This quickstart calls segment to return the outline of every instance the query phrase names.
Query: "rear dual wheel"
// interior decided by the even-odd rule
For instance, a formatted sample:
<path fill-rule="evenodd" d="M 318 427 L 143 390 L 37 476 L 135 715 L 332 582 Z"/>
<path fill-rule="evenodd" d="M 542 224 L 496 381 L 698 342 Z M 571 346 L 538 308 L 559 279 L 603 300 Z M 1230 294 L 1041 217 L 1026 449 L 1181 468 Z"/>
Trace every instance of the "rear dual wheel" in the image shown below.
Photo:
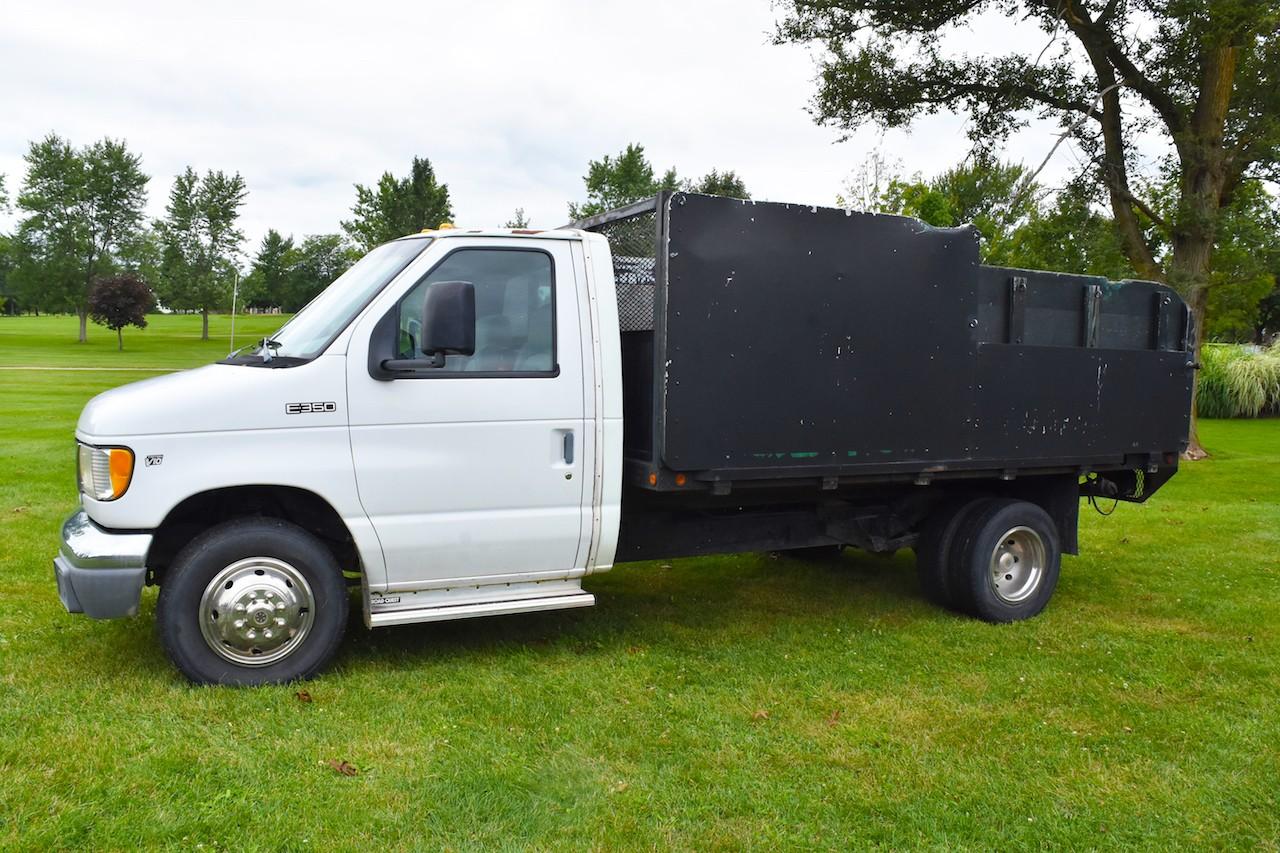
<path fill-rule="evenodd" d="M 1043 611 L 1055 589 L 1060 569 L 1061 552 L 1056 525 L 1042 508 L 1029 502 L 1005 498 L 983 498 L 950 504 L 938 509 L 924 525 L 917 550 L 918 569 L 923 591 L 933 602 L 990 622 L 1011 622 L 1029 618 Z"/>

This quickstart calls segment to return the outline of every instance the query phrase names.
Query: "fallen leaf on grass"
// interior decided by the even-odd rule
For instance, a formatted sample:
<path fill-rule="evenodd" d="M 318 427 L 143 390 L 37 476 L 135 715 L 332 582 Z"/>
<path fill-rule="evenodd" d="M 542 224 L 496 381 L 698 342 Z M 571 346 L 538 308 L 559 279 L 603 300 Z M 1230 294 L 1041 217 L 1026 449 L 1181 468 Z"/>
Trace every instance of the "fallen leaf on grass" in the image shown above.
<path fill-rule="evenodd" d="M 332 769 L 339 774 L 350 777 L 358 776 L 359 770 L 348 762 L 344 760 L 329 759 L 326 763 Z"/>
<path fill-rule="evenodd" d="M 769 715 L 768 711 L 761 709 L 755 711 L 752 715 L 752 719 L 757 721 L 769 719 Z"/>
<path fill-rule="evenodd" d="M 826 723 L 828 727 L 833 727 L 838 724 L 841 714 L 841 709 L 835 709 L 826 719 Z"/>
<path fill-rule="evenodd" d="M 298 701 L 305 703 L 309 703 L 313 701 L 312 697 L 307 690 L 300 690 L 295 693 L 295 696 Z"/>

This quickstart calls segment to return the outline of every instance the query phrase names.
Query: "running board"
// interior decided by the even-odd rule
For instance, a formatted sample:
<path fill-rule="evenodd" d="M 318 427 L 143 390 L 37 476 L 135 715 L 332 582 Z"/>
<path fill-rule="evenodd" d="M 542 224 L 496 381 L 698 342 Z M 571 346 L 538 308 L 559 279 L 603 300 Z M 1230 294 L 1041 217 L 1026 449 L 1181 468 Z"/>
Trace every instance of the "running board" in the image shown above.
<path fill-rule="evenodd" d="M 377 627 L 450 620 L 486 616 L 544 611 L 591 606 L 595 603 L 594 594 L 582 592 L 576 594 L 506 601 L 447 606 L 442 606 L 375 613 L 369 615 L 369 627 Z"/>

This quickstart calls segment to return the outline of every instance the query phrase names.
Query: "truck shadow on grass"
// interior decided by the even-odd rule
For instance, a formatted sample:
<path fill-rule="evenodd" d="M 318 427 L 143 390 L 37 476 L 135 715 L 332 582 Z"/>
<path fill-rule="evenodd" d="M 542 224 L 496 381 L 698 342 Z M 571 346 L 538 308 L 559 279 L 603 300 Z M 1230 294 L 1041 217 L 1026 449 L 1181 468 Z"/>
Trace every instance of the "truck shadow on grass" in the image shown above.
<path fill-rule="evenodd" d="M 648 647 L 694 647 L 776 632 L 823 631 L 835 623 L 851 630 L 905 626 L 922 619 L 934 620 L 945 615 L 921 598 L 910 551 L 891 557 L 850 551 L 827 561 L 803 561 L 780 554 L 743 554 L 624 565 L 585 581 L 584 587 L 597 596 L 594 608 L 411 625 L 376 631 L 365 630 L 353 606 L 352 623 L 337 665 L 347 669 L 368 660 L 395 667 L 477 656 L 490 656 L 508 650 L 545 648 L 582 654 L 620 655 L 638 644 Z"/>
<path fill-rule="evenodd" d="M 352 593 L 349 626 L 334 667 L 354 675 L 367 666 L 402 671 L 440 663 L 463 663 L 481 658 L 498 659 L 517 653 L 617 656 L 641 646 L 681 656 L 712 644 L 731 645 L 768 634 L 822 633 L 835 624 L 848 631 L 907 627 L 916 622 L 948 617 L 921 598 L 910 551 L 889 557 L 852 550 L 827 560 L 802 560 L 782 554 L 756 553 L 627 564 L 586 580 L 585 587 L 597 596 L 592 608 L 418 624 L 375 630 L 364 628 L 357 592 Z M 184 679 L 171 668 L 155 639 L 155 589 L 145 591 L 138 619 L 82 624 L 87 637 L 73 644 L 88 649 L 107 644 L 126 653 L 104 657 L 85 654 L 86 675 L 94 679 L 137 679 L 169 674 L 177 685 Z"/>

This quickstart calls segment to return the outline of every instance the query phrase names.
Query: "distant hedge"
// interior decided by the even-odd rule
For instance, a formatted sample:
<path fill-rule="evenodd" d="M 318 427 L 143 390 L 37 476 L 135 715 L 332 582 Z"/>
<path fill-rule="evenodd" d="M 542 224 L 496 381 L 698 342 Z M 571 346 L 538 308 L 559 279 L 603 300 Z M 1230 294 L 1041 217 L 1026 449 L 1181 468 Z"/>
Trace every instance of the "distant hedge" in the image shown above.
<path fill-rule="evenodd" d="M 1197 405 L 1199 416 L 1210 418 L 1255 417 L 1280 414 L 1280 341 L 1270 347 L 1262 349 L 1230 344 L 1205 344 L 1202 350 L 1202 368 L 1199 378 Z"/>

